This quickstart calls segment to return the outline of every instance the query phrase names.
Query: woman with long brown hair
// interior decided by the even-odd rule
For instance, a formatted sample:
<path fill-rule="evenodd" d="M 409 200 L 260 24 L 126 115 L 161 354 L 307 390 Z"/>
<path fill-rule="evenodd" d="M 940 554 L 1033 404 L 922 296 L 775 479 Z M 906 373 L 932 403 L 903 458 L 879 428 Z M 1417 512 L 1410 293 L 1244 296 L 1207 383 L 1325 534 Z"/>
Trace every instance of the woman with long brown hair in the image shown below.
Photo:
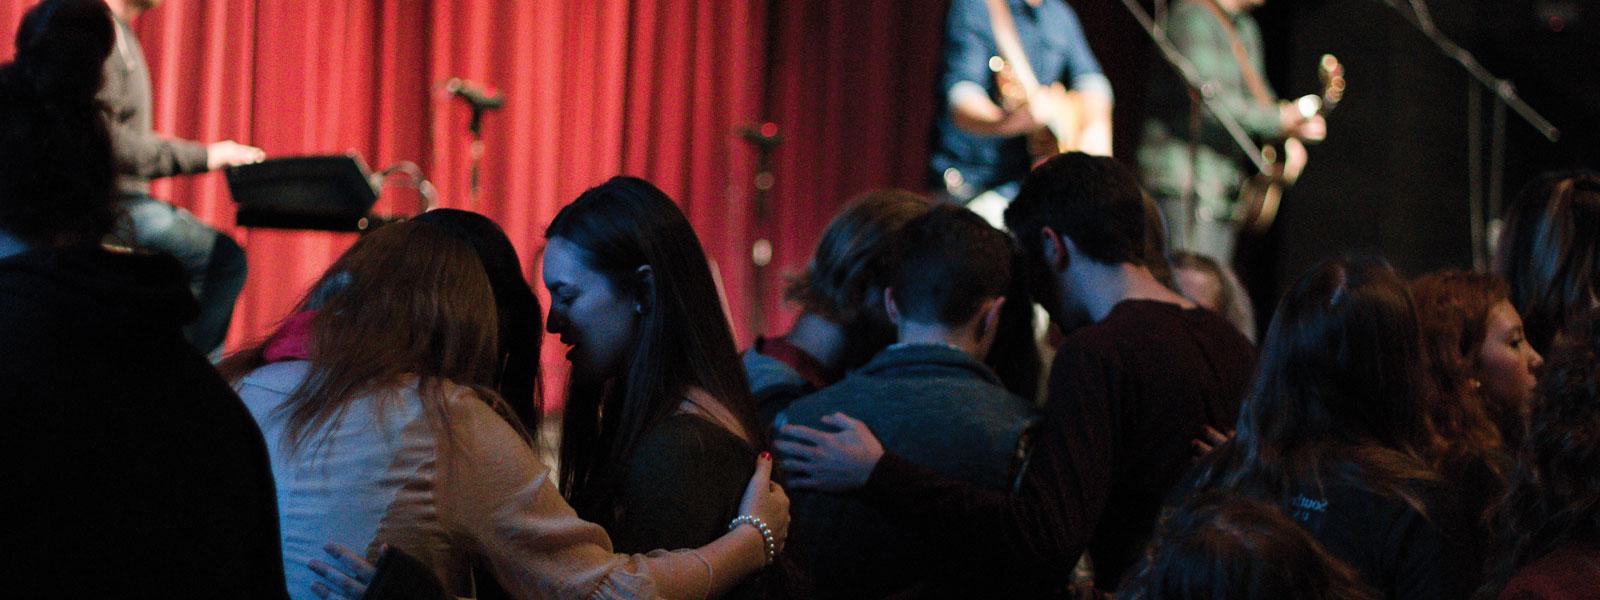
<path fill-rule="evenodd" d="M 1301 277 L 1282 299 L 1264 339 L 1258 371 L 1239 413 L 1236 438 L 1222 445 L 1196 468 L 1197 490 L 1226 490 L 1279 507 L 1316 537 L 1334 555 L 1354 567 L 1367 583 L 1392 598 L 1457 598 L 1466 584 L 1451 522 L 1451 499 L 1420 455 L 1429 442 L 1429 426 L 1420 402 L 1426 387 L 1420 364 L 1419 334 L 1413 300 L 1397 274 L 1379 258 L 1328 260 Z"/>
<path fill-rule="evenodd" d="M 617 177 L 589 190 L 560 211 L 547 230 L 543 277 L 552 301 L 547 329 L 571 348 L 572 376 L 566 403 L 560 452 L 562 491 L 583 518 L 602 524 L 623 551 L 698 545 L 719 536 L 735 515 L 739 490 L 767 444 L 707 258 L 688 220 L 664 192 L 640 178 Z"/>
<path fill-rule="evenodd" d="M 772 544 L 754 528 L 741 527 L 698 550 L 637 556 L 614 555 L 604 530 L 581 520 L 561 498 L 518 421 L 492 388 L 498 365 L 496 304 L 487 276 L 471 246 L 431 224 L 411 222 L 386 226 L 364 237 L 329 269 L 317 286 L 319 308 L 309 316 L 309 343 L 299 348 L 268 341 L 231 356 L 219 367 L 237 389 L 266 436 L 277 486 L 286 572 L 293 597 L 310 598 L 319 584 L 307 565 L 329 541 L 371 552 L 386 543 L 418 557 L 457 596 L 473 594 L 472 564 L 486 562 L 498 583 L 517 597 L 631 597 L 715 595 L 761 567 L 786 530 L 787 500 L 761 477 L 769 463 L 762 463 L 741 509 L 771 524 Z"/>

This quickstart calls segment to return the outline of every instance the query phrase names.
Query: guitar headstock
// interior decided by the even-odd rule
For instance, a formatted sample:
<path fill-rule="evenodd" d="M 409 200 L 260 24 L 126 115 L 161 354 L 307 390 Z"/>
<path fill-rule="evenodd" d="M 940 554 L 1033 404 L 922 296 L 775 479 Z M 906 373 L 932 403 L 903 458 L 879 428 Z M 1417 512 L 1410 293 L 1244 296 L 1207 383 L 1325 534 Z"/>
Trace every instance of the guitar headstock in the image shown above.
<path fill-rule="evenodd" d="M 1331 109 L 1341 101 L 1346 87 L 1346 83 L 1344 75 L 1344 68 L 1338 59 L 1333 54 L 1324 54 L 1319 61 L 1318 73 L 1323 90 L 1321 96 L 1324 111 Z"/>

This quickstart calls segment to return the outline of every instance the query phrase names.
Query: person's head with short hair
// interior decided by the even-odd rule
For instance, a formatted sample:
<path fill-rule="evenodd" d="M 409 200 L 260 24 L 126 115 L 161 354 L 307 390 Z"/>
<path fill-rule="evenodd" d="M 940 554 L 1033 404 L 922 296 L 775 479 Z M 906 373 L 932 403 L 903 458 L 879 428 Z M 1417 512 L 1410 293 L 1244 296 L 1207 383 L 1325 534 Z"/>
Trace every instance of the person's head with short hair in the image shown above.
<path fill-rule="evenodd" d="M 1171 260 L 1172 278 L 1180 293 L 1202 307 L 1223 316 L 1253 342 L 1256 340 L 1256 327 L 1253 306 L 1245 289 L 1231 269 L 1226 269 L 1211 257 L 1187 251 L 1173 253 Z"/>
<path fill-rule="evenodd" d="M 1223 491 L 1197 491 L 1160 520 L 1141 565 L 1118 590 L 1118 597 L 1133 600 L 1273 600 L 1290 598 L 1308 600 L 1375 600 L 1380 596 L 1360 580 L 1358 572 L 1329 553 L 1314 537 L 1274 506 Z"/>
<path fill-rule="evenodd" d="M 1013 232 L 1031 266 L 1029 275 L 1034 295 L 1058 321 L 1071 322 L 1082 320 L 1084 288 L 1070 285 L 1066 274 L 1076 260 L 1111 268 L 1125 264 L 1148 269 L 1152 261 L 1165 259 L 1148 255 L 1160 245 L 1152 244 L 1153 207 L 1131 171 L 1112 159 L 1073 152 L 1055 156 L 1035 168 L 1024 181 L 1017 196 L 1005 213 L 1006 226 Z"/>
<path fill-rule="evenodd" d="M 0 68 L 0 228 L 30 243 L 48 246 L 97 242 L 110 232 L 118 216 L 114 204 L 115 181 L 110 136 L 96 95 L 103 81 L 103 64 L 115 43 L 109 11 L 101 0 L 45 0 L 27 12 L 17 33 L 15 59 Z"/>
<path fill-rule="evenodd" d="M 1600 544 L 1600 308 L 1573 321 L 1551 352 L 1535 393 L 1528 419 L 1529 433 L 1516 452 L 1516 463 L 1509 477 L 1508 490 L 1493 511 L 1493 525 L 1498 535 L 1485 586 L 1477 597 L 1494 598 L 1517 571 L 1566 546 L 1593 547 Z"/>
<path fill-rule="evenodd" d="M 1523 319 L 1530 342 L 1540 352 L 1546 352 L 1565 324 L 1600 304 L 1600 173 L 1584 170 L 1545 174 L 1526 185 L 1508 210 L 1495 255 L 1494 271 L 1506 279 L 1510 286 L 1510 299 Z"/>
<path fill-rule="evenodd" d="M 941 205 L 906 224 L 895 240 L 891 255 L 894 266 L 887 280 L 885 306 L 903 337 L 910 328 L 941 330 L 951 335 L 950 342 L 975 342 L 975 356 L 981 360 L 993 342 L 999 323 L 999 312 L 1011 280 L 1012 245 L 1007 235 L 991 226 L 975 213 L 952 205 Z"/>
<path fill-rule="evenodd" d="M 882 303 L 882 280 L 890 269 L 887 250 L 893 238 L 905 224 L 927 212 L 933 204 L 924 196 L 904 190 L 889 189 L 869 192 L 851 201 L 827 225 L 804 272 L 790 280 L 783 296 L 806 313 L 816 315 L 842 327 L 846 331 L 847 343 L 843 370 L 858 366 L 894 339 L 893 326 L 887 320 Z"/>

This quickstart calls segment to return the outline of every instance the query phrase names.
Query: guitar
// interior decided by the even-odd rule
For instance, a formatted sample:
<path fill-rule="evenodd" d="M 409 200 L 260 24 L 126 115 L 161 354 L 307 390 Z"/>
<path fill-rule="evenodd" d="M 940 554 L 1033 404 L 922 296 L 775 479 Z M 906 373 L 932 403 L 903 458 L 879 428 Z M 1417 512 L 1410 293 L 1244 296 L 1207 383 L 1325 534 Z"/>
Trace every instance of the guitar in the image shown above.
<path fill-rule="evenodd" d="M 1026 109 L 1026 105 L 1045 94 L 1051 94 L 1049 101 L 1057 106 L 1043 128 L 1030 133 L 1027 137 L 1028 150 L 1035 164 L 1057 154 L 1081 150 L 1081 134 L 1087 123 L 1084 101 L 1080 92 L 1067 90 L 1059 81 L 1046 87 L 1040 85 L 1031 72 L 1019 70 L 1015 64 L 1000 56 L 994 56 L 989 59 L 989 67 L 994 76 L 1003 109 L 1009 112 Z"/>
<path fill-rule="evenodd" d="M 1096 143 L 1103 148 L 1085 148 L 1088 141 L 1082 133 L 1096 115 L 1089 115 L 1083 96 L 1076 91 L 1069 91 L 1059 82 L 1046 86 L 1041 85 L 1026 55 L 1015 23 L 1006 0 L 986 0 L 998 55 L 990 58 L 988 66 L 995 76 L 1002 107 L 1009 112 L 1020 109 L 1033 102 L 1048 102 L 1056 105 L 1044 127 L 1028 135 L 1028 148 L 1035 164 L 1057 154 L 1079 150 L 1110 155 L 1110 138 Z"/>
<path fill-rule="evenodd" d="M 1304 143 L 1294 137 L 1262 146 L 1262 152 L 1269 168 L 1254 175 L 1241 186 L 1239 196 L 1240 216 L 1238 223 L 1241 230 L 1258 235 L 1271 228 L 1281 205 L 1283 191 L 1294 184 L 1302 173 L 1308 158 Z M 1335 56 L 1327 54 L 1320 59 L 1318 70 L 1322 88 L 1321 95 L 1305 95 L 1294 102 L 1295 107 L 1305 119 L 1327 114 L 1339 104 L 1345 90 L 1344 68 Z"/>

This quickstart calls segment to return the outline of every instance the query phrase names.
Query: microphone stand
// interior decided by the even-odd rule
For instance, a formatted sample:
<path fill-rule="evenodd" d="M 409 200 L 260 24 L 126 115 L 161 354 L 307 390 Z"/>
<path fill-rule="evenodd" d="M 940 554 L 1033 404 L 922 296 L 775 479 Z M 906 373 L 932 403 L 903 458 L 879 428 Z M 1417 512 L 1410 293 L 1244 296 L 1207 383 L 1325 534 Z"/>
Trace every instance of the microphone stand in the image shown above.
<path fill-rule="evenodd" d="M 1482 89 L 1468 85 L 1469 215 L 1474 268 L 1482 271 L 1487 265 L 1488 242 L 1483 209 L 1485 190 L 1482 171 L 1483 156 L 1481 105 L 1481 94 L 1485 88 L 1495 96 L 1493 129 L 1489 140 L 1491 156 L 1487 190 L 1489 212 L 1497 215 L 1500 210 L 1506 144 L 1505 135 L 1505 109 L 1508 105 L 1526 122 L 1552 143 L 1559 140 L 1561 133 L 1555 126 L 1521 99 L 1510 81 L 1497 77 L 1477 61 L 1474 55 L 1451 40 L 1436 28 L 1423 0 L 1408 0 L 1410 10 L 1403 9 L 1397 0 L 1382 0 L 1383 4 L 1401 16 L 1404 20 L 1436 46 L 1439 52 L 1459 64 Z"/>
<path fill-rule="evenodd" d="M 1198 111 L 1202 106 L 1215 117 L 1246 156 L 1261 172 L 1270 168 L 1259 145 L 1254 142 L 1235 117 L 1222 108 L 1216 96 L 1216 83 L 1201 78 L 1193 65 L 1166 36 L 1163 30 L 1136 0 L 1121 0 L 1125 7 L 1140 24 L 1157 48 L 1161 56 L 1180 76 L 1190 90 L 1191 100 L 1198 99 L 1199 105 L 1191 101 L 1190 138 L 1189 143 L 1190 169 L 1180 202 L 1181 211 L 1184 216 L 1183 230 L 1186 243 L 1193 244 L 1196 217 L 1196 199 L 1195 180 L 1198 163 L 1198 152 L 1200 120 Z"/>

